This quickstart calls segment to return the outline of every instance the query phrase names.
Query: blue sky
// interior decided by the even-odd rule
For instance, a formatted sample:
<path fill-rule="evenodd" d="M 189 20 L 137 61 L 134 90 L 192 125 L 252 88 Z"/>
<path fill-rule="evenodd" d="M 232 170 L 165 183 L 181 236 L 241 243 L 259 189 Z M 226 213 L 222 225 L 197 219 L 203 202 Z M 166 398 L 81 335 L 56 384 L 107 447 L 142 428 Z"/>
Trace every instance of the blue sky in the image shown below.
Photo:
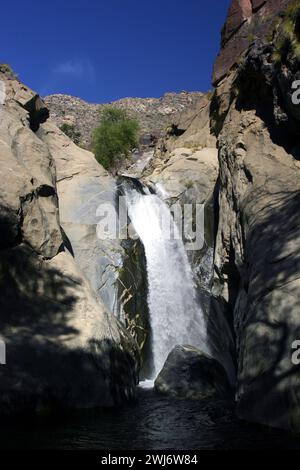
<path fill-rule="evenodd" d="M 10 63 L 14 70 L 25 83 L 43 95 L 54 93 L 65 93 L 80 97 L 91 102 L 106 102 L 126 96 L 157 97 L 168 91 L 195 90 L 205 91 L 210 88 L 212 65 L 219 49 L 220 33 L 231 0 L 148 0 L 45 0 L 11 0 L 1 5 L 1 53 L 0 62 Z"/>

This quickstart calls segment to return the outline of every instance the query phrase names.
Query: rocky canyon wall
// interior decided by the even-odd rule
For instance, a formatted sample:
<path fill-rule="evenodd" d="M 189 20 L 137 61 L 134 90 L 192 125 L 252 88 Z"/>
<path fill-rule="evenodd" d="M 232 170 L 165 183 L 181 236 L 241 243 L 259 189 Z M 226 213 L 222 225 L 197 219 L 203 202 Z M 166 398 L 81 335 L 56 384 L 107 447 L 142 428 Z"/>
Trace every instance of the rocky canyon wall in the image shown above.
<path fill-rule="evenodd" d="M 77 255 L 78 240 L 85 237 L 86 243 L 90 243 L 91 231 L 87 221 L 77 220 L 77 226 L 72 225 L 72 215 L 81 205 L 80 188 L 84 197 L 84 182 L 97 183 L 101 191 L 109 180 L 108 176 L 89 153 L 78 148 L 54 126 L 46 123 L 49 113 L 42 100 L 8 72 L 0 72 L 0 153 L 1 165 L 0 216 L 1 220 L 0 249 L 0 282 L 1 288 L 0 311 L 0 336 L 6 347 L 6 364 L 0 367 L 0 413 L 8 415 L 27 412 L 45 413 L 53 408 L 60 409 L 103 407 L 119 405 L 134 395 L 138 377 L 138 352 L 135 343 L 131 337 L 96 295 L 89 281 L 88 265 Z M 77 193 L 70 204 L 70 189 L 63 185 L 77 176 L 82 169 L 81 180 L 76 180 Z"/>
<path fill-rule="evenodd" d="M 227 18 L 222 31 L 221 40 L 221 50 L 215 62 L 213 73 L 213 83 L 216 85 L 221 79 L 225 77 L 231 67 L 237 64 L 241 54 L 246 51 L 250 44 L 258 39 L 265 40 L 268 34 L 274 25 L 274 19 L 281 14 L 292 0 L 233 0 L 229 9 Z"/>
<path fill-rule="evenodd" d="M 300 296 L 299 229 L 300 215 L 299 208 L 300 186 L 299 137 L 299 110 L 291 101 L 292 84 L 299 73 L 299 62 L 294 47 L 298 34 L 296 17 L 300 2 L 277 2 L 271 0 L 263 3 L 254 14 L 258 30 L 273 28 L 272 33 L 260 40 L 256 38 L 244 53 L 234 48 L 244 30 L 252 21 L 254 3 L 251 14 L 250 2 L 237 2 L 233 1 L 223 33 L 223 46 L 215 66 L 214 77 L 218 83 L 211 104 L 211 126 L 218 139 L 219 179 L 219 219 L 215 253 L 215 276 L 213 288 L 214 297 L 227 306 L 225 314 L 233 326 L 236 341 L 237 381 L 236 395 L 238 415 L 242 418 L 270 425 L 300 431 L 299 401 L 300 395 L 299 366 L 292 363 L 293 343 L 300 336 Z M 291 28 L 292 39 L 289 48 L 278 57 L 278 44 L 284 34 L 287 20 Z M 296 14 L 291 14 L 294 5 Z M 288 3 L 291 8 L 284 10 Z"/>
<path fill-rule="evenodd" d="M 161 100 L 126 100 L 118 103 L 143 117 L 146 132 L 156 131 L 155 115 L 159 117 L 159 136 L 154 155 L 142 173 L 143 184 L 163 189 L 162 196 L 168 204 L 200 203 L 205 207 L 204 247 L 189 254 L 208 327 L 209 345 L 213 355 L 224 367 L 235 391 L 238 417 L 295 431 L 300 431 L 300 367 L 292 362 L 293 342 L 300 339 L 300 205 L 300 106 L 292 100 L 294 82 L 300 79 L 300 2 L 284 0 L 233 0 L 222 32 L 221 49 L 215 64 L 213 79 L 215 86 L 213 93 L 167 95 Z M 132 336 L 136 336 L 141 350 L 148 347 L 149 321 L 146 303 L 147 289 L 144 253 L 140 242 L 127 244 L 112 240 L 98 242 L 96 234 L 97 206 L 102 202 L 113 204 L 118 184 L 95 160 L 91 153 L 78 147 L 58 129 L 54 121 L 78 123 L 88 106 L 90 114 L 81 131 L 88 144 L 90 125 L 98 116 L 98 110 L 83 102 L 59 96 L 47 98 L 54 118 L 50 121 L 48 108 L 39 97 L 8 73 L 0 72 L 0 151 L 2 179 L 0 194 L 0 281 L 3 294 L 1 298 L 0 333 L 7 345 L 7 365 L 0 368 L 0 411 L 37 410 L 53 405 L 81 408 L 116 405 L 134 396 L 138 373 L 138 347 Z M 121 301 L 129 334 L 112 314 L 121 311 Z M 162 129 L 167 123 L 168 127 L 161 136 Z"/>

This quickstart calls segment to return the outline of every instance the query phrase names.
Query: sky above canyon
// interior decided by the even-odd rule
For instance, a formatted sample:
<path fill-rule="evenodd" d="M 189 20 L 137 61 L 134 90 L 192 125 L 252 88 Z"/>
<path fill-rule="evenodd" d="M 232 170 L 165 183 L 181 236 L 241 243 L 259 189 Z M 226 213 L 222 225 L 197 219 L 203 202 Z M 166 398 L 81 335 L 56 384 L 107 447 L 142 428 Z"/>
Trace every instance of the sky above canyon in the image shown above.
<path fill-rule="evenodd" d="M 149 1 L 139 0 L 53 0 L 44 2 L 35 0 L 15 0 L 1 5 L 1 62 L 9 63 L 22 81 L 42 95 L 61 93 L 77 96 L 91 102 L 106 102 L 127 96 L 158 97 L 169 91 L 195 90 L 206 91 L 211 87 L 211 76 L 213 63 L 220 46 L 220 33 L 231 0 L 153 0 Z"/>

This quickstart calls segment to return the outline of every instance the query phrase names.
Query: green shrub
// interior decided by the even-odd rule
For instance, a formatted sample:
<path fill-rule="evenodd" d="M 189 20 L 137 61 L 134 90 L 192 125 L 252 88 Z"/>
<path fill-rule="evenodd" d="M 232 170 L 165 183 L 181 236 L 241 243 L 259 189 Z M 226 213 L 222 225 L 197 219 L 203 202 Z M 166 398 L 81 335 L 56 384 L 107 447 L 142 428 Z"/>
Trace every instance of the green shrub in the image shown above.
<path fill-rule="evenodd" d="M 300 56 L 299 40 L 296 33 L 295 29 L 295 25 L 297 17 L 300 12 L 300 0 L 295 0 L 287 7 L 284 13 L 283 21 L 277 32 L 277 38 L 274 45 L 275 48 L 272 57 L 275 63 L 281 64 L 279 63 L 285 64 L 290 58 L 295 57 L 299 62 Z"/>
<path fill-rule="evenodd" d="M 298 13 L 300 9 L 300 4 L 299 0 L 295 0 L 289 4 L 286 9 L 284 13 L 284 16 L 286 20 L 289 20 L 294 23 L 296 20 Z"/>
<path fill-rule="evenodd" d="M 64 123 L 60 128 L 60 130 L 66 134 L 76 145 L 79 145 L 81 141 L 81 133 L 77 131 L 76 130 L 74 125 L 66 123 Z"/>
<path fill-rule="evenodd" d="M 275 63 L 285 63 L 287 57 L 292 47 L 292 40 L 289 34 L 288 34 L 283 31 L 282 31 L 280 35 L 277 39 L 275 44 L 275 48 L 272 57 Z"/>
<path fill-rule="evenodd" d="M 93 136 L 93 149 L 97 160 L 104 168 L 109 169 L 115 167 L 122 158 L 126 158 L 134 148 L 138 147 L 138 136 L 139 126 L 137 120 L 129 118 L 124 110 L 110 107 L 106 107 L 102 112 L 100 124 L 94 131 Z"/>
<path fill-rule="evenodd" d="M 13 77 L 15 77 L 16 76 L 13 70 L 9 64 L 5 63 L 1 63 L 0 66 L 0 71 L 3 73 L 5 73 Z"/>
<path fill-rule="evenodd" d="M 250 44 L 254 42 L 256 38 L 255 34 L 253 33 L 249 33 L 247 39 Z"/>
<path fill-rule="evenodd" d="M 293 43 L 293 53 L 295 58 L 297 59 L 298 63 L 300 63 L 300 44 L 299 42 L 294 40 Z"/>

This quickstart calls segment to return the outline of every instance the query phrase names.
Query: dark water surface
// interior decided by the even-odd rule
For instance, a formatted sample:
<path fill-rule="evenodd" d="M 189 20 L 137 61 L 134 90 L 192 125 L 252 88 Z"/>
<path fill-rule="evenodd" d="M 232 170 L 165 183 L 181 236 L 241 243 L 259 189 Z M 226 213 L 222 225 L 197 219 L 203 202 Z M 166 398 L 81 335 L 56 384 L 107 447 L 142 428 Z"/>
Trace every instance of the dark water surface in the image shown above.
<path fill-rule="evenodd" d="M 118 410 L 88 413 L 57 420 L 32 421 L 25 419 L 20 423 L 8 423 L 0 425 L 0 449 L 78 449 L 159 450 L 164 449 L 187 450 L 216 449 L 300 449 L 300 436 L 239 421 L 235 418 L 233 410 L 226 408 L 222 404 L 209 401 L 204 402 L 188 401 L 176 401 L 156 395 L 152 390 L 139 389 L 138 403 Z"/>

